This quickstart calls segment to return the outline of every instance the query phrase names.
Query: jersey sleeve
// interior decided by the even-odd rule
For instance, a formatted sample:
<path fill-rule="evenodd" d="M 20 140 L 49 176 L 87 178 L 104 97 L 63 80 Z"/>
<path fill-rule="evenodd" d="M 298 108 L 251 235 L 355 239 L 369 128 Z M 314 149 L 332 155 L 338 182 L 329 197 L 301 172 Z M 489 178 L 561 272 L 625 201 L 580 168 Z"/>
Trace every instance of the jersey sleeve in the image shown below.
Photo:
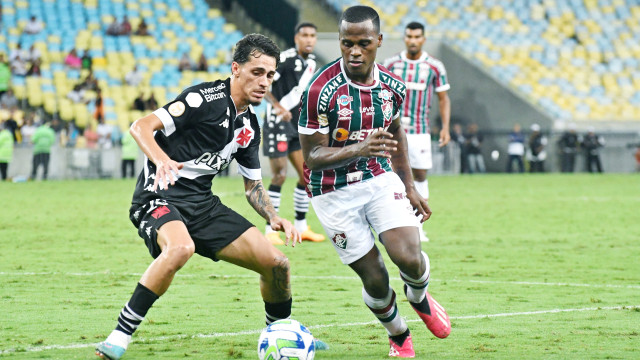
<path fill-rule="evenodd" d="M 450 89 L 450 84 L 449 84 L 447 75 L 446 70 L 444 66 L 440 61 L 436 65 L 437 76 L 436 77 L 435 76 L 433 82 L 434 80 L 435 91 L 437 92 L 441 92 L 446 91 Z"/>
<path fill-rule="evenodd" d="M 203 101 L 204 99 L 196 87 L 187 89 L 172 101 L 153 112 L 161 121 L 164 127 L 162 131 L 165 136 L 169 137 L 175 132 L 196 122 L 206 116 L 207 112 L 205 108 L 210 104 Z"/>
<path fill-rule="evenodd" d="M 324 134 L 329 134 L 328 110 L 328 106 L 322 107 L 319 100 L 322 87 L 316 83 L 312 82 L 302 95 L 300 105 L 300 114 L 298 124 L 298 133 L 306 135 L 311 135 L 317 132 Z"/>
<path fill-rule="evenodd" d="M 254 132 L 254 137 L 247 148 L 239 149 L 235 158 L 238 164 L 238 173 L 244 177 L 251 180 L 261 180 L 261 168 L 259 158 L 259 151 L 261 139 L 260 133 L 260 129 L 258 125 L 257 119 L 254 114 L 251 122 Z"/>

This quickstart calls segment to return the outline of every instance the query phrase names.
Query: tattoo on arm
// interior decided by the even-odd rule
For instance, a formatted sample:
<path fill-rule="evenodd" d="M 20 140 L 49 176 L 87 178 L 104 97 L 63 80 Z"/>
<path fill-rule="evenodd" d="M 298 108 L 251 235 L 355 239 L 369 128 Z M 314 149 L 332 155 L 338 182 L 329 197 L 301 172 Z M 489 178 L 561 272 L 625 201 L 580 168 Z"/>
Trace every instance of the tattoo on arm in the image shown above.
<path fill-rule="evenodd" d="M 261 180 L 251 180 L 244 178 L 245 186 L 245 194 L 248 201 L 255 210 L 264 218 L 268 221 L 274 216 L 278 215 L 277 214 L 269 199 L 269 197 L 264 188 Z"/>

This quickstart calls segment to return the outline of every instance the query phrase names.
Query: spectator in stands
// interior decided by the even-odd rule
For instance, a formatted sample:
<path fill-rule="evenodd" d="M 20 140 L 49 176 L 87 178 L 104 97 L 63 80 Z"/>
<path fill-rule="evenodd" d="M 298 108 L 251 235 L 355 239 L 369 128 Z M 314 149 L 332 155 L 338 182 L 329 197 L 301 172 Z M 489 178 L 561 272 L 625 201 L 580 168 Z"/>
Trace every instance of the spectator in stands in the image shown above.
<path fill-rule="evenodd" d="M 197 71 L 206 71 L 208 70 L 208 66 L 206 57 L 205 57 L 204 53 L 202 53 L 199 58 L 197 66 Z"/>
<path fill-rule="evenodd" d="M 73 148 L 76 146 L 78 137 L 81 136 L 81 130 L 76 126 L 75 121 L 71 121 L 67 123 L 67 126 L 66 130 L 67 138 L 65 144 L 66 147 Z"/>
<path fill-rule="evenodd" d="M 541 129 L 539 125 L 534 123 L 531 127 L 532 134 L 531 135 L 528 142 L 527 159 L 529 162 L 529 171 L 532 173 L 540 172 L 540 173 L 544 172 L 544 162 L 546 159 L 546 152 L 545 148 L 548 142 L 546 137 L 541 133 Z"/>
<path fill-rule="evenodd" d="M 90 149 L 94 149 L 96 148 L 98 143 L 99 137 L 96 130 L 94 130 L 93 126 L 94 125 L 90 124 L 84 129 L 83 133 L 83 137 L 85 141 L 85 146 Z"/>
<path fill-rule="evenodd" d="M 135 35 L 140 36 L 148 36 L 150 35 L 148 31 L 148 26 L 144 19 L 144 17 L 139 24 L 139 25 L 135 33 Z"/>
<path fill-rule="evenodd" d="M 31 45 L 31 46 L 26 54 L 26 56 L 25 60 L 30 62 L 33 63 L 36 61 L 41 60 L 41 52 L 35 46 L 35 44 Z"/>
<path fill-rule="evenodd" d="M 483 140 L 483 135 L 479 133 L 477 124 L 473 123 L 467 127 L 467 133 L 465 137 L 466 150 L 468 162 L 468 167 L 469 173 L 485 173 L 486 169 L 484 159 L 481 151 L 481 147 Z"/>
<path fill-rule="evenodd" d="M 86 69 L 91 70 L 92 68 L 92 58 L 90 55 L 89 50 L 85 50 L 83 53 L 83 55 L 81 58 L 81 69 Z"/>
<path fill-rule="evenodd" d="M 106 124 L 104 117 L 100 117 L 96 120 L 98 120 L 98 124 L 96 128 L 96 132 L 98 137 L 97 143 L 99 148 L 104 149 L 110 149 L 112 146 L 111 135 L 112 137 L 112 128 L 110 124 Z"/>
<path fill-rule="evenodd" d="M 0 108 L 3 109 L 10 110 L 17 107 L 18 105 L 18 101 L 14 94 L 13 90 L 10 88 L 6 90 L 6 91 L 0 98 Z"/>
<path fill-rule="evenodd" d="M 41 60 L 39 59 L 35 59 L 37 60 L 32 61 L 30 66 L 26 74 L 26 76 L 41 76 Z"/>
<path fill-rule="evenodd" d="M 9 85 L 11 80 L 11 70 L 8 63 L 6 61 L 4 55 L 0 53 L 0 98 L 9 89 Z"/>
<path fill-rule="evenodd" d="M 149 99 L 147 100 L 146 109 L 154 111 L 158 109 L 158 104 L 156 99 L 154 93 L 151 93 Z"/>
<path fill-rule="evenodd" d="M 71 100 L 72 102 L 77 103 L 86 103 L 90 102 L 85 98 L 85 92 L 81 85 L 80 84 L 76 84 L 71 91 L 67 94 L 67 98 Z"/>
<path fill-rule="evenodd" d="M 508 156 L 507 168 L 506 169 L 507 173 L 512 173 L 513 169 L 513 161 L 517 164 L 519 173 L 524 173 L 524 167 L 523 158 L 525 151 L 525 138 L 521 131 L 521 127 L 519 124 L 515 124 L 512 131 L 509 135 L 509 140 L 507 152 Z"/>
<path fill-rule="evenodd" d="M 37 128 L 34 124 L 34 122 L 33 118 L 34 118 L 33 114 L 28 114 L 26 117 L 25 122 L 20 129 L 20 130 L 22 137 L 22 144 L 26 146 L 27 145 L 31 145 L 32 143 L 32 138 Z"/>
<path fill-rule="evenodd" d="M 82 61 L 80 57 L 78 57 L 77 52 L 75 48 L 73 48 L 65 58 L 64 62 L 69 68 L 76 69 L 80 69 L 82 64 Z"/>
<path fill-rule="evenodd" d="M 106 31 L 106 34 L 112 36 L 119 36 L 121 32 L 120 24 L 118 23 L 116 18 L 114 16 L 113 21 L 108 27 Z"/>
<path fill-rule="evenodd" d="M 602 165 L 600 159 L 599 153 L 601 148 L 605 145 L 605 141 L 603 137 L 596 135 L 593 127 L 589 127 L 587 134 L 583 138 L 581 145 L 585 152 L 586 162 L 586 167 L 588 172 L 592 173 L 596 170 L 599 174 L 603 172 Z"/>
<path fill-rule="evenodd" d="M 141 83 L 143 79 L 143 75 L 141 71 L 139 71 L 138 66 L 134 64 L 134 68 L 129 72 L 125 75 L 125 80 L 128 85 L 133 86 L 137 86 Z"/>
<path fill-rule="evenodd" d="M 96 97 L 94 101 L 95 106 L 95 110 L 93 115 L 95 119 L 105 118 L 104 117 L 104 102 L 103 98 L 102 91 L 99 87 L 96 91 Z"/>
<path fill-rule="evenodd" d="M 128 36 L 131 34 L 132 28 L 127 15 L 124 15 L 122 23 L 120 25 L 120 35 L 127 36 Z"/>
<path fill-rule="evenodd" d="M 19 55 L 17 55 L 11 62 L 11 70 L 13 74 L 14 75 L 21 76 L 25 76 L 27 73 L 27 63 L 25 59 Z"/>
<path fill-rule="evenodd" d="M 23 50 L 22 47 L 21 43 L 17 43 L 15 49 L 11 50 L 10 54 L 9 55 L 9 60 L 10 64 L 14 60 L 19 57 L 24 60 L 28 59 L 29 55 L 27 51 Z"/>
<path fill-rule="evenodd" d="M 143 97 L 143 93 L 141 92 L 138 97 L 134 100 L 133 107 L 134 110 L 143 111 L 146 109 L 146 103 Z"/>
<path fill-rule="evenodd" d="M 8 171 L 8 166 L 11 161 L 13 156 L 13 152 L 14 142 L 13 137 L 10 131 L 7 126 L 6 122 L 2 122 L 0 125 L 0 176 L 3 182 L 7 179 Z"/>
<path fill-rule="evenodd" d="M 122 160 L 121 164 L 122 178 L 133 177 L 135 176 L 135 160 L 137 159 L 139 151 L 137 143 L 131 134 L 130 131 L 126 131 L 122 139 L 122 154 L 121 158 Z M 126 175 L 130 172 L 130 176 Z M 129 172 L 126 170 L 130 170 Z"/>
<path fill-rule="evenodd" d="M 468 160 L 466 152 L 466 139 L 465 139 L 461 124 L 457 123 L 453 125 L 452 130 L 451 138 L 457 145 L 459 149 L 460 155 L 460 173 L 468 173 Z"/>
<path fill-rule="evenodd" d="M 33 149 L 33 153 L 32 170 L 30 178 L 32 180 L 36 180 L 38 167 L 41 165 L 43 166 L 43 174 L 42 179 L 47 181 L 51 149 L 55 142 L 55 134 L 48 124 L 43 123 L 36 130 L 32 137 Z"/>
<path fill-rule="evenodd" d="M 23 30 L 25 34 L 37 34 L 43 30 L 43 24 L 38 20 L 37 20 L 36 16 L 31 16 L 30 20 L 28 21 Z"/>
<path fill-rule="evenodd" d="M 187 52 L 184 52 L 179 62 L 178 70 L 181 72 L 185 70 L 191 70 L 192 68 L 191 60 L 190 59 Z"/>
<path fill-rule="evenodd" d="M 574 172 L 575 162 L 576 155 L 579 143 L 579 139 L 576 130 L 576 123 L 571 123 L 568 127 L 567 131 L 564 132 L 558 142 L 558 146 L 561 154 L 561 171 L 566 173 L 570 173 Z"/>
<path fill-rule="evenodd" d="M 87 75 L 82 81 L 79 85 L 83 89 L 89 91 L 98 91 L 99 89 L 99 85 L 97 80 L 94 76 L 92 70 L 90 70 Z"/>

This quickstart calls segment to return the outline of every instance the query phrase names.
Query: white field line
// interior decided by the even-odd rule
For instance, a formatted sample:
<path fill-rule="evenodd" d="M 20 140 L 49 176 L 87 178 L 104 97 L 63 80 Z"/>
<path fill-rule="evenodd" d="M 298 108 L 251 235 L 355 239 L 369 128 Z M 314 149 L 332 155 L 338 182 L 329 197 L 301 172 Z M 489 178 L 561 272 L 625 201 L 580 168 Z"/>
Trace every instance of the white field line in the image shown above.
<path fill-rule="evenodd" d="M 569 312 L 580 312 L 606 310 L 625 310 L 640 309 L 640 305 L 629 305 L 625 306 L 597 307 L 581 308 L 544 310 L 524 312 L 504 313 L 476 315 L 456 316 L 451 316 L 450 319 L 455 320 L 459 320 L 491 318 L 536 315 Z M 138 338 L 133 341 L 137 343 L 141 343 L 190 338 L 204 338 L 233 337 L 247 335 L 252 335 L 261 333 L 262 329 L 255 329 L 246 331 L 223 333 L 218 333 L 187 335 L 174 335 L 149 338 Z M 39 346 L 24 348 L 19 348 L 0 350 L 0 355 L 21 352 L 40 352 L 48 350 L 62 350 L 95 347 L 97 343 L 84 343 L 82 344 L 56 345 Z M 367 322 L 359 322 L 349 323 L 313 325 L 308 327 L 310 329 L 315 329 L 337 327 L 348 327 L 373 325 L 378 324 L 378 321 L 371 321 Z M 406 322 L 420 322 L 420 319 L 407 319 Z"/>
<path fill-rule="evenodd" d="M 640 285 L 610 284 L 596 284 L 576 283 L 554 282 L 509 281 L 480 280 L 468 279 L 431 279 L 430 282 L 463 282 L 485 284 L 525 285 L 538 286 L 560 286 L 583 287 L 608 288 L 617 288 L 640 289 Z M 80 277 L 101 276 L 120 276 L 141 277 L 142 273 L 122 273 L 100 272 L 0 272 L 0 276 L 76 276 Z M 233 274 L 229 275 L 215 274 L 195 275 L 197 274 L 183 274 L 177 273 L 177 277 L 193 278 L 197 277 L 218 278 L 257 278 L 257 275 L 251 274 Z M 318 276 L 292 275 L 292 279 L 332 280 L 361 280 L 356 276 Z M 399 277 L 392 277 L 391 280 L 400 281 Z"/>

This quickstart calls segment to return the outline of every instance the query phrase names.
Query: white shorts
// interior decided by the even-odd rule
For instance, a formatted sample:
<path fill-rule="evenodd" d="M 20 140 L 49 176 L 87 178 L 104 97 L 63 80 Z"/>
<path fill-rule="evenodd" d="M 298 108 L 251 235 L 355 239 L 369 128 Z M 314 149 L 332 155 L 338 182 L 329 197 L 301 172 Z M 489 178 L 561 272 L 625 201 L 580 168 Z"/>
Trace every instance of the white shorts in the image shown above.
<path fill-rule="evenodd" d="M 378 234 L 391 229 L 410 226 L 419 227 L 420 225 L 409 201 L 406 196 L 405 186 L 395 172 L 390 172 L 375 177 L 310 199 L 316 214 L 344 264 L 350 264 L 366 255 L 373 248 L 375 241 L 372 230 Z"/>
<path fill-rule="evenodd" d="M 431 134 L 406 134 L 408 149 L 408 154 L 410 165 L 412 169 L 418 169 L 427 170 L 432 168 Z"/>

